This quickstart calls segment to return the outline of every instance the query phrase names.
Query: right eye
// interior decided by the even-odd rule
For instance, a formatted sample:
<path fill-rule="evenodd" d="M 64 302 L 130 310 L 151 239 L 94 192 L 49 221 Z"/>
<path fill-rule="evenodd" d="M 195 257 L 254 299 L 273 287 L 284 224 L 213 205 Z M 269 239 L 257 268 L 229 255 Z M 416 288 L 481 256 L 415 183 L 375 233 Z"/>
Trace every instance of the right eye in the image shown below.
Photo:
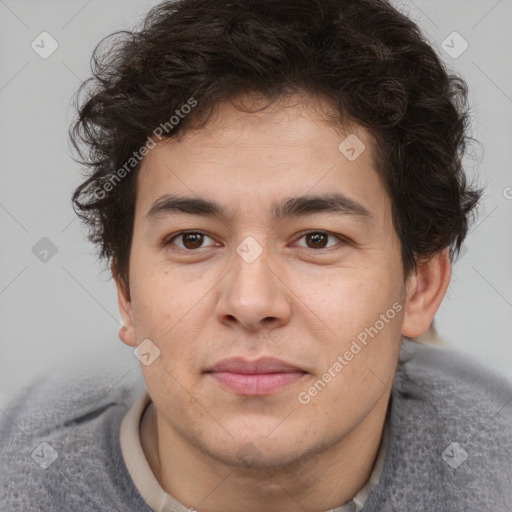
<path fill-rule="evenodd" d="M 200 249 L 205 237 L 214 240 L 203 232 L 195 231 L 184 231 L 173 235 L 164 242 L 164 246 L 166 247 L 171 245 L 175 245 L 181 249 L 185 251 L 193 251 L 197 249 Z M 176 240 L 180 240 L 182 243 L 182 245 L 173 242 Z"/>

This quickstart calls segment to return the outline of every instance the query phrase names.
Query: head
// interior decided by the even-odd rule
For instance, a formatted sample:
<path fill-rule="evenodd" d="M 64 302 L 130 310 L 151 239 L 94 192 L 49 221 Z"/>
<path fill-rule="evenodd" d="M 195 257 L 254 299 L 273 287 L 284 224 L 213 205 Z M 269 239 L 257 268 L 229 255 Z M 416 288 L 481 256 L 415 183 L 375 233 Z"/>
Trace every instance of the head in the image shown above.
<path fill-rule="evenodd" d="M 74 208 L 90 228 L 89 236 L 113 274 L 125 327 L 120 338 L 131 347 L 149 339 L 160 355 L 142 371 L 157 410 L 172 428 L 192 444 L 217 459 L 236 464 L 242 447 L 251 442 L 258 447 L 262 465 L 285 464 L 343 439 L 383 403 L 393 379 L 402 337 L 419 337 L 427 331 L 450 283 L 451 264 L 467 233 L 470 216 L 483 192 L 468 188 L 461 162 L 468 139 L 467 89 L 463 80 L 449 73 L 414 23 L 383 0 L 215 0 L 185 0 L 163 3 L 152 10 L 141 27 L 109 36 L 95 51 L 93 76 L 81 89 L 89 95 L 78 106 L 79 116 L 71 131 L 72 141 L 90 172 L 73 196 Z M 302 371 L 300 381 L 265 396 L 247 396 L 220 387 L 209 372 L 218 361 L 235 355 L 251 359 L 269 355 L 286 361 Z M 214 422 L 201 404 L 216 410 Z"/>

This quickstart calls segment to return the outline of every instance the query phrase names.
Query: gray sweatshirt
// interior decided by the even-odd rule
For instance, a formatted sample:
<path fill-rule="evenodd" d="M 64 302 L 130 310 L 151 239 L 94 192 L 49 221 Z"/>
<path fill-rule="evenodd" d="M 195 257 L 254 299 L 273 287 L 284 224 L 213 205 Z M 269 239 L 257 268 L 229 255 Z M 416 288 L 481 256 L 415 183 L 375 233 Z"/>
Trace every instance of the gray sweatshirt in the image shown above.
<path fill-rule="evenodd" d="M 390 431 L 389 444 L 384 466 L 379 482 L 367 499 L 362 512 L 512 512 L 512 383 L 468 357 L 452 349 L 419 345 L 404 339 L 388 411 Z M 23 389 L 8 405 L 0 407 L 0 512 L 151 512 L 132 481 L 122 456 L 119 439 L 120 424 L 125 414 L 144 389 L 144 383 L 138 367 L 117 375 L 55 374 L 39 379 Z"/>

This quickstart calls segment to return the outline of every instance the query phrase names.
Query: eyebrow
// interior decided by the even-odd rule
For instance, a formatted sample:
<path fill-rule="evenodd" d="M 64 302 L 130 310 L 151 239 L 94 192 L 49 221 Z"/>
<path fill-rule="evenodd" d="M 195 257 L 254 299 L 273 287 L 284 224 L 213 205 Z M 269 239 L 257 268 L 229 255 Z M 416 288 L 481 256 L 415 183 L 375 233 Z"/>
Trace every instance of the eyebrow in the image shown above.
<path fill-rule="evenodd" d="M 270 212 L 273 219 L 278 220 L 291 217 L 301 217 L 321 213 L 329 213 L 349 215 L 358 220 L 370 223 L 376 220 L 375 215 L 363 205 L 341 193 L 331 193 L 319 195 L 307 195 L 296 197 L 286 198 L 272 205 Z M 224 207 L 214 201 L 202 198 L 165 194 L 157 199 L 146 214 L 146 221 L 152 221 L 174 213 L 212 217 L 230 218 Z"/>

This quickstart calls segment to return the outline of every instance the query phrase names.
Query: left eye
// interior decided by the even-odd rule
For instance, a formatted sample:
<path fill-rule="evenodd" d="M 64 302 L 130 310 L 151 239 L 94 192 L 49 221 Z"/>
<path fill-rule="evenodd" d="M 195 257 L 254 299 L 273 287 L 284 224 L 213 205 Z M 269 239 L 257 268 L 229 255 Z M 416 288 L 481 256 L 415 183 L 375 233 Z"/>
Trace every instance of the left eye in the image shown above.
<path fill-rule="evenodd" d="M 328 238 L 331 237 L 341 241 L 341 238 L 338 237 L 326 232 L 318 231 L 303 234 L 300 240 L 305 238 L 310 240 L 313 247 L 305 245 L 307 248 L 316 249 L 321 249 L 326 248 L 326 243 Z"/>

